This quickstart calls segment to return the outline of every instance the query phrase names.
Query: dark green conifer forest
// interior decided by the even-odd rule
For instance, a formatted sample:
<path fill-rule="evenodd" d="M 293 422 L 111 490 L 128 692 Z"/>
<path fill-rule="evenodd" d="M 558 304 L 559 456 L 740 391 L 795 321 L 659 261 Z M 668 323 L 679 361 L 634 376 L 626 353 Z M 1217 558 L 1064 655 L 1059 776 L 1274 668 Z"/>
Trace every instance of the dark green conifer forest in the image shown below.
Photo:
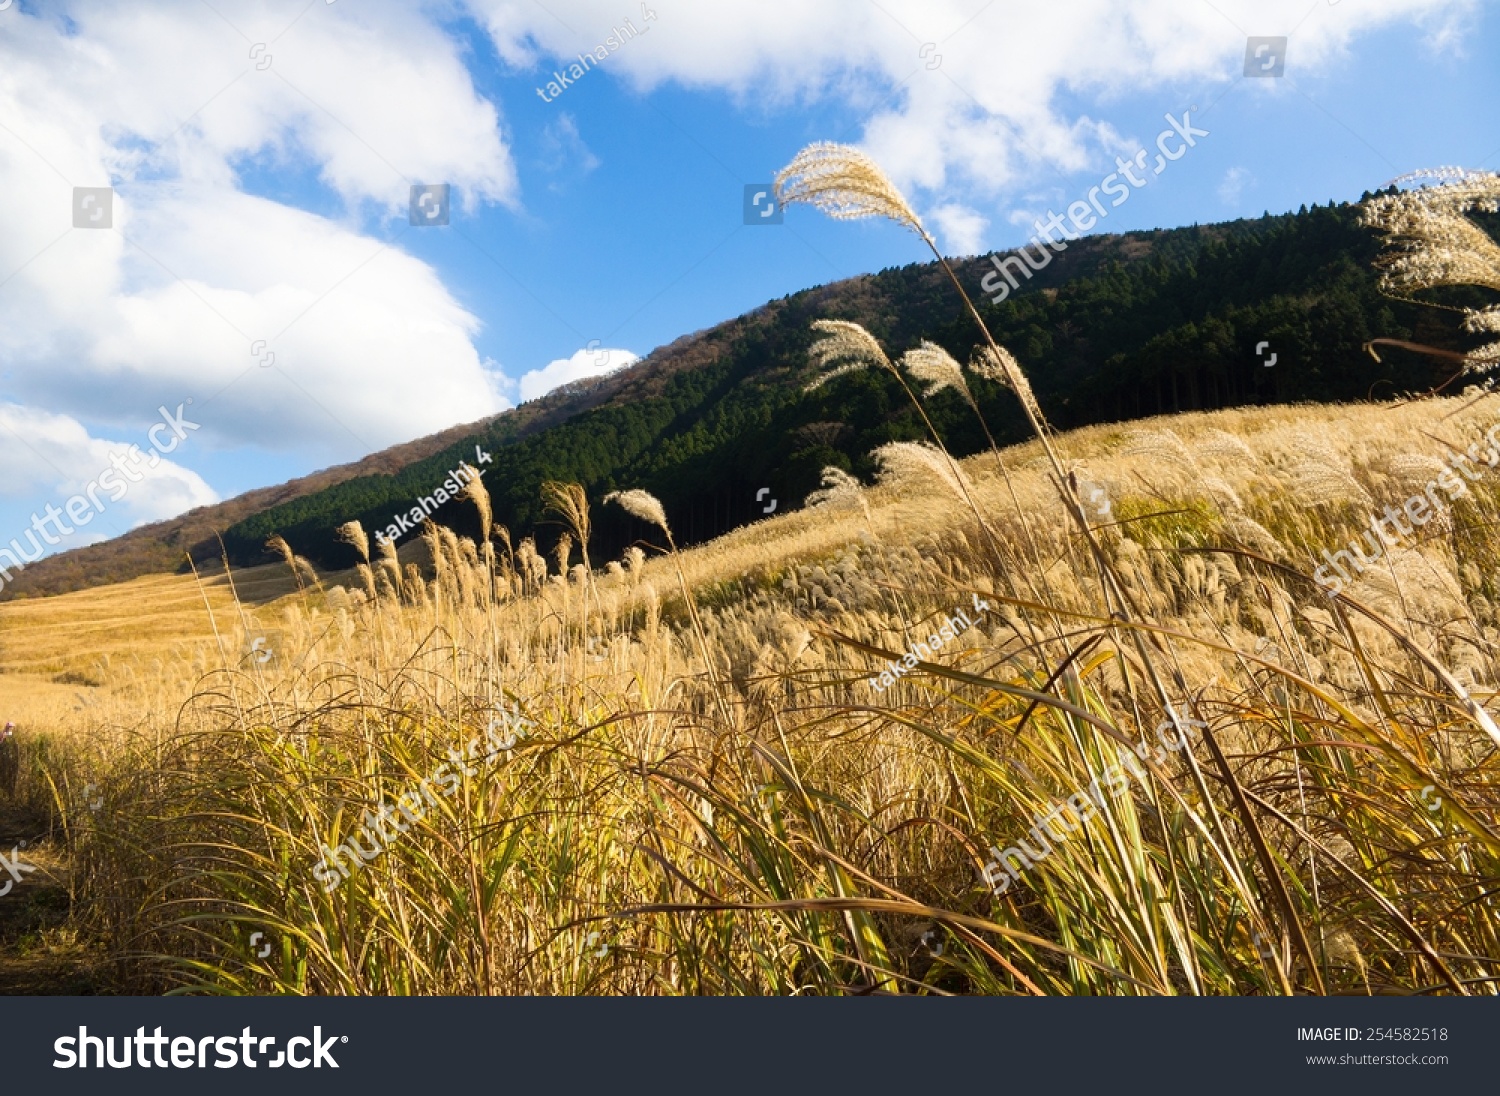
<path fill-rule="evenodd" d="M 772 497 L 781 511 L 798 506 L 829 464 L 869 477 L 868 452 L 887 441 L 920 439 L 924 432 L 894 379 L 879 370 L 850 374 L 815 392 L 804 392 L 812 322 L 825 317 L 858 321 L 880 339 L 893 359 L 925 338 L 967 362 L 973 349 L 972 326 L 941 268 L 929 262 L 798 293 L 664 349 L 636 367 L 644 377 L 589 410 L 523 437 L 505 415 L 484 431 L 394 475 L 363 476 L 256 514 L 225 531 L 225 542 L 234 563 L 264 562 L 267 537 L 282 534 L 300 554 L 327 568 L 349 566 L 354 555 L 333 533 L 338 524 L 357 518 L 373 534 L 432 491 L 462 459 L 474 464 L 476 443 L 493 457 L 481 470 L 499 521 L 516 539 L 533 534 L 545 552 L 560 531 L 544 512 L 539 490 L 544 480 L 579 481 L 594 500 L 616 488 L 641 487 L 663 500 L 680 544 L 699 542 L 760 517 Z M 989 262 L 975 258 L 954 264 L 995 334 L 1024 364 L 1049 419 L 1059 428 L 1248 404 L 1381 399 L 1433 389 L 1451 378 L 1452 368 L 1443 361 L 1396 349 L 1375 359 L 1363 346 L 1374 337 L 1401 338 L 1454 349 L 1464 345 L 1451 314 L 1381 295 L 1371 268 L 1380 240 L 1358 223 L 1358 206 L 1345 203 L 1250 221 L 1077 240 L 998 306 L 976 297 Z M 975 419 L 952 393 L 934 400 L 933 419 L 951 450 L 968 455 L 985 444 Z M 977 377 L 970 382 L 1001 444 L 1025 438 L 1023 419 L 1010 394 Z M 647 531 L 611 508 L 596 508 L 594 559 L 607 559 Z M 473 506 L 454 500 L 436 518 L 465 534 L 477 532 Z"/>

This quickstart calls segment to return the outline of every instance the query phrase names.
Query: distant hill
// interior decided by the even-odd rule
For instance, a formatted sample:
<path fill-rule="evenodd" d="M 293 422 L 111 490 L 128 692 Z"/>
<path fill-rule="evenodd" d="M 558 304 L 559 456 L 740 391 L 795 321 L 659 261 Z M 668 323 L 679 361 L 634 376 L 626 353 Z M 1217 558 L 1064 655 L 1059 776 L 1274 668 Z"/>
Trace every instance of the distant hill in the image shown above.
<path fill-rule="evenodd" d="M 220 558 L 218 534 L 256 514 L 359 477 L 391 475 L 434 454 L 444 452 L 493 427 L 498 419 L 505 418 L 502 429 L 519 438 L 591 407 L 601 399 L 606 380 L 564 386 L 517 409 L 382 450 L 356 462 L 335 466 L 275 486 L 253 490 L 220 503 L 197 508 L 170 519 L 145 525 L 113 539 L 50 556 L 16 572 L 0 594 L 0 601 L 70 592 L 148 575 L 185 570 L 188 553 L 199 563 Z"/>
<path fill-rule="evenodd" d="M 434 491 L 461 459 L 475 465 L 477 444 L 492 458 L 480 467 L 499 522 L 547 550 L 558 531 L 543 512 L 539 489 L 546 479 L 581 482 L 595 502 L 608 490 L 640 486 L 662 498 L 680 544 L 702 541 L 762 516 L 773 499 L 781 511 L 799 504 L 827 464 L 868 473 L 867 453 L 883 442 L 924 436 L 896 381 L 879 371 L 848 375 L 813 393 L 804 392 L 812 321 L 832 317 L 860 322 L 880 338 L 893 358 L 926 338 L 966 361 L 978 337 L 940 266 L 932 262 L 896 268 L 797 293 L 670 344 L 616 374 L 566 387 L 521 407 L 277 487 L 260 490 L 31 565 L 5 588 L 5 596 L 60 592 L 179 567 L 188 551 L 197 559 L 219 556 L 216 529 L 235 564 L 265 562 L 265 539 L 278 533 L 321 567 L 349 567 L 353 551 L 333 536 L 336 525 L 358 518 L 373 535 Z M 1396 351 L 1377 364 L 1361 347 L 1372 336 L 1398 337 L 1461 350 L 1451 316 L 1380 296 L 1371 266 L 1380 241 L 1357 224 L 1357 207 L 1346 204 L 1214 225 L 1084 238 L 1073 243 L 998 306 L 978 297 L 988 260 L 966 259 L 953 263 L 999 341 L 1018 356 L 1052 422 L 1062 428 L 1182 411 L 1266 403 L 1356 400 L 1427 389 L 1449 378 L 1428 358 Z M 931 415 L 953 452 L 968 454 L 984 444 L 971 412 L 949 393 L 932 401 Z M 974 392 L 1000 442 L 1023 438 L 1025 426 L 1010 394 L 975 378 Z M 617 511 L 595 506 L 593 557 L 599 563 L 648 531 Z M 473 507 L 457 500 L 441 506 L 436 519 L 468 534 L 477 530 Z"/>

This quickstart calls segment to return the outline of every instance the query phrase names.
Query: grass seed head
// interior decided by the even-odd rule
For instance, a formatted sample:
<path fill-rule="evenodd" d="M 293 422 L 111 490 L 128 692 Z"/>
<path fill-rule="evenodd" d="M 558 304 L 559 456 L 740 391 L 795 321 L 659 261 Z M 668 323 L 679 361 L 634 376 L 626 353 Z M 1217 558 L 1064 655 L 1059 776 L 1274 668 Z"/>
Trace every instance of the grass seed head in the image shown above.
<path fill-rule="evenodd" d="M 812 391 L 839 376 L 873 366 L 887 369 L 894 373 L 896 369 L 875 337 L 859 324 L 847 321 L 825 319 L 816 321 L 812 328 L 821 334 L 810 347 L 810 356 L 823 372 L 805 389 Z"/>
<path fill-rule="evenodd" d="M 923 393 L 924 397 L 930 398 L 944 389 L 954 389 L 972 406 L 973 401 L 960 365 L 946 350 L 934 343 L 924 340 L 917 348 L 907 351 L 900 360 L 900 364 L 918 380 L 928 385 Z"/>
<path fill-rule="evenodd" d="M 835 509 L 859 507 L 867 522 L 870 518 L 870 510 L 863 487 L 857 478 L 835 466 L 826 466 L 821 473 L 821 488 L 808 496 L 806 504 L 809 508 L 824 507 Z"/>
<path fill-rule="evenodd" d="M 982 346 L 977 348 L 969 366 L 976 374 L 1010 389 L 1037 420 L 1041 421 L 1042 413 L 1028 379 L 1012 354 L 1003 347 Z"/>
<path fill-rule="evenodd" d="M 909 228 L 925 239 L 930 239 L 917 214 L 875 161 L 865 153 L 853 147 L 829 142 L 818 142 L 803 148 L 776 177 L 774 185 L 778 202 L 783 206 L 800 202 L 809 204 L 835 219 L 885 218 Z"/>
<path fill-rule="evenodd" d="M 670 538 L 671 534 L 664 508 L 659 500 L 646 491 L 638 489 L 612 492 L 604 498 L 605 503 L 613 502 L 638 519 L 657 526 Z"/>
<path fill-rule="evenodd" d="M 1398 294 L 1447 286 L 1477 286 L 1500 291 L 1500 244 L 1467 215 L 1473 211 L 1493 213 L 1500 209 L 1500 174 L 1441 168 L 1404 176 L 1398 183 L 1423 179 L 1438 179 L 1438 183 L 1369 200 L 1363 211 L 1364 223 L 1387 234 L 1389 251 L 1377 261 L 1382 270 L 1382 289 Z M 1496 331 L 1499 323 L 1493 306 L 1483 309 L 1464 308 L 1468 331 Z M 1500 341 L 1478 348 L 1466 356 L 1471 367 L 1500 363 Z"/>
<path fill-rule="evenodd" d="M 487 543 L 493 520 L 493 511 L 489 493 L 482 480 L 480 473 L 466 463 L 461 463 L 459 468 L 468 474 L 459 495 L 473 502 L 478 512 L 481 535 Z"/>
<path fill-rule="evenodd" d="M 897 486 L 907 485 L 917 480 L 935 478 L 961 499 L 966 498 L 967 482 L 963 475 L 943 453 L 926 443 L 904 442 L 892 442 L 874 449 L 871 455 L 881 467 L 881 480 Z"/>
<path fill-rule="evenodd" d="M 338 527 L 336 531 L 338 539 L 355 547 L 364 563 L 368 564 L 370 559 L 369 550 L 369 540 L 360 522 L 356 520 L 352 520 Z"/>

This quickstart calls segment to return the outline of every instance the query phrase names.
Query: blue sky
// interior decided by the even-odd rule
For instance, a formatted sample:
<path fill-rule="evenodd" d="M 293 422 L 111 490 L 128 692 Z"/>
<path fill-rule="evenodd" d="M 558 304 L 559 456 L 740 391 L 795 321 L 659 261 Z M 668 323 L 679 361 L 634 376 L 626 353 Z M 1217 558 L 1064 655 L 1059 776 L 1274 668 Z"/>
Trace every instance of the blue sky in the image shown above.
<path fill-rule="evenodd" d="M 0 11 L 0 185 L 13 197 L 0 218 L 0 545 L 84 487 L 179 403 L 199 427 L 58 550 L 483 416 L 808 286 L 925 258 L 920 240 L 888 223 L 837 223 L 797 206 L 778 224 L 744 224 L 743 197 L 812 140 L 856 143 L 884 165 L 950 255 L 1021 245 L 1050 208 L 1061 212 L 1184 112 L 1207 134 L 1093 230 L 1176 227 L 1354 198 L 1410 170 L 1448 164 L 1500 170 L 1498 19 L 1492 6 L 1454 0 L 1173 0 L 1034 2 L 967 0 L 621 3 L 616 0 L 335 0 L 143 0 L 127 5 L 17 0 Z M 411 184 L 451 184 L 449 225 L 412 228 L 406 208 Z M 1284 77 L 1244 76 L 1247 36 L 1287 36 Z M 113 186 L 111 229 L 73 228 L 75 186 Z M 603 47 L 604 57 L 548 102 L 536 92 L 581 51 Z M 628 15 L 637 34 L 607 45 Z M 963 273 L 976 289 L 985 269 L 974 262 Z"/>

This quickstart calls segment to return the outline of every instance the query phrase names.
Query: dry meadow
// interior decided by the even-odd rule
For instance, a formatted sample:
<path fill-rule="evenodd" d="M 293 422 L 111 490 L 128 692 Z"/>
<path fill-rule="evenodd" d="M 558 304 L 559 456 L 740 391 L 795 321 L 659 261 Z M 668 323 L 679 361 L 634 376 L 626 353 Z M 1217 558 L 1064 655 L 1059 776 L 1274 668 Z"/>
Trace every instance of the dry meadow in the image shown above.
<path fill-rule="evenodd" d="M 105 991 L 356 994 L 773 994 L 908 993 L 1088 994 L 1491 993 L 1500 974 L 1500 765 L 1495 724 L 1498 472 L 1479 466 L 1466 491 L 1335 599 L 1310 578 L 1323 550 L 1341 549 L 1387 504 L 1399 508 L 1500 419 L 1500 397 L 1471 393 L 1398 405 L 1259 408 L 1102 427 L 1050 439 L 1092 510 L 1081 532 L 1039 441 L 949 464 L 937 450 L 891 452 L 881 482 L 865 488 L 835 475 L 816 504 L 679 553 L 662 536 L 614 563 L 580 565 L 590 499 L 556 493 L 576 543 L 549 559 L 499 529 L 481 545 L 431 526 L 420 543 L 339 575 L 318 575 L 302 560 L 243 573 L 169 577 L 0 607 L 0 696 L 23 732 L 15 805 L 66 908 L 11 940 L 9 963 Z M 918 655 L 888 687 L 875 678 L 910 651 Z M 1097 793 L 1105 773 L 1128 774 L 1109 795 Z"/>

